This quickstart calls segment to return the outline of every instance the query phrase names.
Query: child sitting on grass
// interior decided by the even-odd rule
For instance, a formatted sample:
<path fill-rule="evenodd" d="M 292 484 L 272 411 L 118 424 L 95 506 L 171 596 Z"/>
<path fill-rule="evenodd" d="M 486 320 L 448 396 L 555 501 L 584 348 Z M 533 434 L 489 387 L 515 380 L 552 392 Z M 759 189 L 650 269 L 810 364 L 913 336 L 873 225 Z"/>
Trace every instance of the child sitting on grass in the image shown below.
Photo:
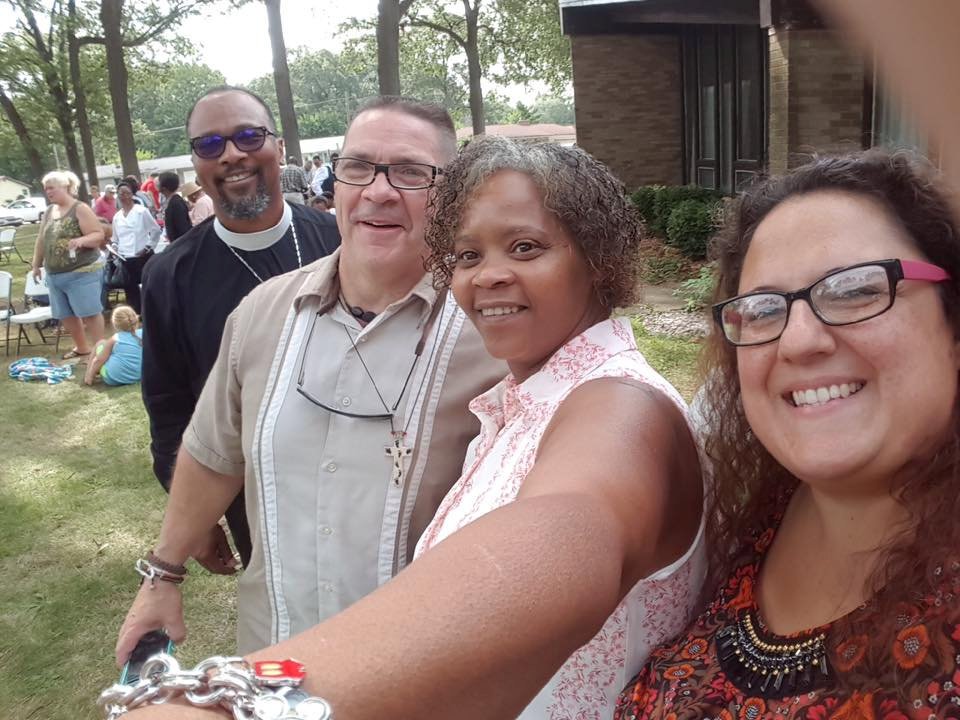
<path fill-rule="evenodd" d="M 85 385 L 93 385 L 98 374 L 106 385 L 122 385 L 136 383 L 141 380 L 142 356 L 142 329 L 138 329 L 139 317 L 129 305 L 119 305 L 112 311 L 111 321 L 116 331 L 113 336 L 98 343 L 86 371 L 84 378 Z"/>

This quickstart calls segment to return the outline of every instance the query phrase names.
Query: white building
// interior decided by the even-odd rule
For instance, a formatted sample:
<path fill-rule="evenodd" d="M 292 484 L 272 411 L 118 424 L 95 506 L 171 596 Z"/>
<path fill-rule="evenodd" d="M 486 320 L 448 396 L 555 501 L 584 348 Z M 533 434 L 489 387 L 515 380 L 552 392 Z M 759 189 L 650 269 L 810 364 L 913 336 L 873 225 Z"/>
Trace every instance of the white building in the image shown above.
<path fill-rule="evenodd" d="M 30 195 L 30 186 L 28 184 L 6 176 L 0 176 L 0 202 L 9 202 Z"/>
<path fill-rule="evenodd" d="M 192 163 L 192 158 L 190 154 L 144 160 L 139 161 L 141 179 L 145 179 L 153 172 L 160 173 L 170 171 L 177 173 L 182 183 L 195 180 L 196 176 Z M 301 161 L 304 162 L 316 155 L 320 155 L 324 162 L 328 162 L 332 152 L 340 151 L 343 141 L 343 135 L 330 137 L 301 140 Z M 99 165 L 97 171 L 100 187 L 110 183 L 115 184 L 121 180 L 124 175 L 120 165 Z"/>

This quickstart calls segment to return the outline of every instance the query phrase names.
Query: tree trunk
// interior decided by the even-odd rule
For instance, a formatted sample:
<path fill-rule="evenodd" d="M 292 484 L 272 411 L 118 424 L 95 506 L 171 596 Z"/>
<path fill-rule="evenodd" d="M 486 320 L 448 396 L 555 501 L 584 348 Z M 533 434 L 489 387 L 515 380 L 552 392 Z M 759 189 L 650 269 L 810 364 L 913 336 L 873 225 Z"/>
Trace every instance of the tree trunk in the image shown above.
<path fill-rule="evenodd" d="M 74 96 L 77 124 L 79 131 L 89 185 L 99 185 L 92 138 L 87 112 L 85 92 L 82 83 L 80 63 L 80 48 L 76 32 L 77 27 L 76 8 L 75 0 L 68 0 L 68 24 L 67 31 L 70 77 Z M 79 175 L 81 179 L 80 198 L 84 201 L 88 200 L 88 184 L 83 183 L 83 175 Z"/>
<path fill-rule="evenodd" d="M 379 0 L 379 8 L 377 26 L 377 45 L 379 90 L 381 95 L 401 95 L 399 64 L 399 25 L 401 14 L 398 0 Z"/>
<path fill-rule="evenodd" d="M 280 8 L 280 0 L 265 0 L 268 18 L 268 29 L 272 51 L 274 81 L 280 117 L 287 154 L 301 158 L 298 123 L 294 106 L 284 41 Z"/>
<path fill-rule="evenodd" d="M 64 141 L 68 167 L 82 180 L 83 172 L 73 130 L 73 117 L 66 91 L 66 84 L 62 79 L 54 53 L 54 48 L 45 42 L 31 7 L 25 3 L 21 3 L 19 7 L 24 14 L 35 47 L 41 59 L 40 66 L 44 81 L 53 101 L 53 110 Z M 51 24 L 55 21 L 51 16 Z"/>
<path fill-rule="evenodd" d="M 100 18 L 104 33 L 108 74 L 108 82 L 114 119 L 117 143 L 124 175 L 136 175 L 138 178 L 140 173 L 128 100 L 128 76 L 124 57 L 122 27 L 123 0 L 101 0 Z"/>
<path fill-rule="evenodd" d="M 83 184 L 83 172 L 72 124 L 72 115 L 65 89 L 51 64 L 43 63 L 43 74 L 47 85 L 52 97 L 57 122 L 64 140 L 67 164 L 70 170 L 78 176 Z"/>
<path fill-rule="evenodd" d="M 20 140 L 31 167 L 34 183 L 38 186 L 44 174 L 44 169 L 41 157 L 35 145 L 23 120 L 12 101 L 1 86 L 0 89 L 0 105 Z"/>
<path fill-rule="evenodd" d="M 467 41 L 465 49 L 468 61 L 469 99 L 471 114 L 473 135 L 477 137 L 485 134 L 485 125 L 483 95 L 481 81 L 482 72 L 478 39 L 479 33 L 478 23 L 479 19 L 479 7 L 481 0 L 476 0 L 474 7 L 470 6 L 469 0 L 464 0 L 464 4 L 467 33 Z"/>

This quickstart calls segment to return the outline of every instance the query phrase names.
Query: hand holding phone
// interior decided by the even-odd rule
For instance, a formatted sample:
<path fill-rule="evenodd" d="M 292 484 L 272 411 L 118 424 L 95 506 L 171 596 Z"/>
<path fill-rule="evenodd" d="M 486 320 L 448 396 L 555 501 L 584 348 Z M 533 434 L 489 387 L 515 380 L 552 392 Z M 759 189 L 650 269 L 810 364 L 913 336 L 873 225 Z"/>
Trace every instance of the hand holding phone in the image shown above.
<path fill-rule="evenodd" d="M 174 642 L 181 643 L 186 639 L 187 631 L 183 620 L 182 597 L 179 586 L 173 583 L 160 581 L 152 585 L 148 582 L 142 584 L 119 632 L 115 653 L 118 668 L 122 667 L 128 660 L 133 649 L 142 636 L 153 630 L 162 628 Z"/>
<path fill-rule="evenodd" d="M 175 646 L 166 633 L 161 630 L 154 630 L 142 636 L 132 652 L 129 659 L 123 668 L 119 682 L 125 685 L 135 685 L 140 679 L 140 671 L 144 663 L 151 657 L 159 653 L 172 654 Z"/>

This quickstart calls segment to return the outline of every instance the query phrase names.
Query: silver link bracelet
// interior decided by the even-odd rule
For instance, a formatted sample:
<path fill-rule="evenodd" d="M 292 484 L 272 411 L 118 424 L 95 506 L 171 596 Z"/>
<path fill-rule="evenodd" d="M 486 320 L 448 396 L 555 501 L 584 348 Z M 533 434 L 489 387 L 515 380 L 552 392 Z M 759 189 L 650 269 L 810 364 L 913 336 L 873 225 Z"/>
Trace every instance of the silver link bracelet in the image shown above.
<path fill-rule="evenodd" d="M 302 667 L 294 661 L 263 663 L 252 666 L 244 658 L 215 656 L 202 661 L 191 670 L 182 670 L 177 660 L 168 654 L 161 653 L 151 657 L 143 664 L 140 675 L 142 679 L 134 685 L 115 684 L 102 692 L 97 702 L 104 710 L 106 720 L 116 720 L 131 710 L 150 704 L 163 704 L 181 697 L 193 706 L 212 708 L 218 707 L 231 713 L 234 720 L 333 720 L 332 710 L 328 702 L 319 697 L 309 696 L 299 688 L 303 677 Z M 255 668 L 270 665 L 270 671 L 259 675 Z M 297 672 L 288 672 L 283 668 L 294 667 Z"/>

